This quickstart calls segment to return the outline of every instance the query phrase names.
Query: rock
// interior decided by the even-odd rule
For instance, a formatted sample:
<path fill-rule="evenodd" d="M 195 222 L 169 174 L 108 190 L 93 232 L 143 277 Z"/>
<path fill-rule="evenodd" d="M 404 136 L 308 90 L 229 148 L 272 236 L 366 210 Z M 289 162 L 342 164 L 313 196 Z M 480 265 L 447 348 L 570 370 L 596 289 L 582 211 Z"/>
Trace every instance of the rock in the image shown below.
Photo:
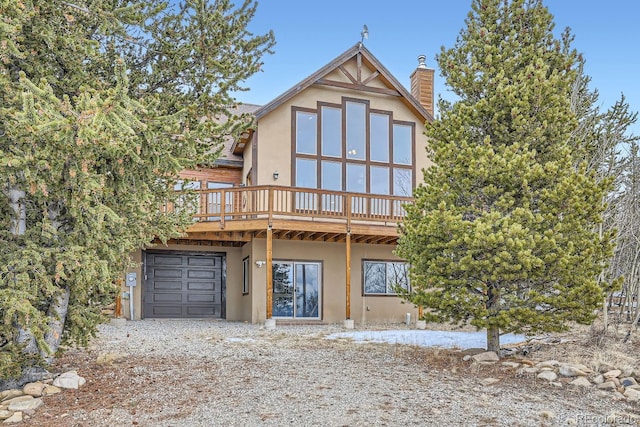
<path fill-rule="evenodd" d="M 620 382 L 622 386 L 627 387 L 637 385 L 637 381 L 632 377 L 631 377 L 620 378 Z"/>
<path fill-rule="evenodd" d="M 526 368 L 521 368 L 517 370 L 516 374 L 520 376 L 529 376 L 537 374 L 538 372 L 537 368 L 533 367 L 524 367 Z"/>
<path fill-rule="evenodd" d="M 555 360 L 549 360 L 541 362 L 535 365 L 538 368 L 554 368 L 560 365 L 560 362 L 559 362 Z"/>
<path fill-rule="evenodd" d="M 0 410 L 0 420 L 4 420 L 10 417 L 13 413 L 13 412 L 6 410 Z"/>
<path fill-rule="evenodd" d="M 36 382 L 34 383 L 30 383 L 26 384 L 23 388 L 23 393 L 27 395 L 30 395 L 34 397 L 38 397 L 42 396 L 43 391 L 46 386 L 44 383 L 40 382 Z"/>
<path fill-rule="evenodd" d="M 551 382 L 555 381 L 558 377 L 556 373 L 552 371 L 543 371 L 537 375 L 537 378 L 540 379 L 546 380 L 550 382 Z"/>
<path fill-rule="evenodd" d="M 499 357 L 498 356 L 495 352 L 491 351 L 487 351 L 487 352 L 480 353 L 473 355 L 472 355 L 471 359 L 475 362 L 495 362 L 499 361 Z"/>
<path fill-rule="evenodd" d="M 19 389 L 10 389 L 12 390 L 7 390 L 0 392 L 0 401 L 2 401 L 10 399 L 15 397 L 24 395 L 23 391 Z"/>
<path fill-rule="evenodd" d="M 582 387 L 591 387 L 591 383 L 587 378 L 583 376 L 579 376 L 579 377 L 569 383 L 575 386 Z"/>
<path fill-rule="evenodd" d="M 510 368 L 515 368 L 513 369 L 519 368 L 521 364 L 516 362 L 504 361 L 506 362 L 502 362 L 501 365 Z"/>
<path fill-rule="evenodd" d="M 532 361 L 528 359 L 523 359 L 519 361 L 524 365 L 531 366 L 531 367 L 535 365 L 535 362 Z"/>
<path fill-rule="evenodd" d="M 23 421 L 23 416 L 22 412 L 14 412 L 12 416 L 4 420 L 3 423 L 19 423 Z"/>
<path fill-rule="evenodd" d="M 467 361 L 471 360 L 471 357 L 473 356 L 469 355 L 465 355 L 462 360 L 466 362 Z"/>
<path fill-rule="evenodd" d="M 486 378 L 482 380 L 482 384 L 485 386 L 489 386 L 499 382 L 501 380 L 494 378 Z"/>
<path fill-rule="evenodd" d="M 70 371 L 62 374 L 54 380 L 53 385 L 60 388 L 71 389 L 77 389 L 81 386 L 85 384 L 86 380 L 82 377 L 78 375 L 76 371 Z"/>
<path fill-rule="evenodd" d="M 47 385 L 43 391 L 42 395 L 45 396 L 56 394 L 61 392 L 62 390 L 58 387 L 51 385 Z"/>
<path fill-rule="evenodd" d="M 125 356 L 121 354 L 115 353 L 106 353 L 99 355 L 96 360 L 97 365 L 107 365 L 107 366 L 111 365 L 115 363 L 119 363 L 125 359 Z"/>
<path fill-rule="evenodd" d="M 616 390 L 617 387 L 613 381 L 607 381 L 600 384 L 598 384 L 597 387 L 598 389 L 605 390 Z"/>
<path fill-rule="evenodd" d="M 624 395 L 627 399 L 629 401 L 636 401 L 640 400 L 640 391 L 635 389 L 626 389 L 624 393 Z"/>
<path fill-rule="evenodd" d="M 627 367 L 625 368 L 621 368 L 621 375 L 618 377 L 630 377 L 633 375 L 633 371 L 634 371 L 632 367 Z"/>
<path fill-rule="evenodd" d="M 603 375 L 598 375 L 592 379 L 593 383 L 598 385 L 604 383 L 605 380 L 604 379 Z"/>
<path fill-rule="evenodd" d="M 587 375 L 587 373 L 580 369 L 575 366 L 569 365 L 564 365 L 559 367 L 559 374 L 566 377 L 574 377 L 578 376 L 582 377 Z"/>
<path fill-rule="evenodd" d="M 622 370 L 615 369 L 613 370 L 608 371 L 604 373 L 603 372 L 603 377 L 606 379 L 616 378 L 620 376 L 622 372 L 620 371 Z"/>
<path fill-rule="evenodd" d="M 12 403 L 24 401 L 33 400 L 34 398 L 33 396 L 27 395 L 22 395 L 12 398 L 13 399 L 8 399 L 2 402 L 3 404 L 8 406 L 12 404 Z"/>
<path fill-rule="evenodd" d="M 30 400 L 11 403 L 9 406 L 9 411 L 23 411 L 34 410 L 41 406 L 43 403 L 42 399 L 38 398 L 35 398 Z"/>

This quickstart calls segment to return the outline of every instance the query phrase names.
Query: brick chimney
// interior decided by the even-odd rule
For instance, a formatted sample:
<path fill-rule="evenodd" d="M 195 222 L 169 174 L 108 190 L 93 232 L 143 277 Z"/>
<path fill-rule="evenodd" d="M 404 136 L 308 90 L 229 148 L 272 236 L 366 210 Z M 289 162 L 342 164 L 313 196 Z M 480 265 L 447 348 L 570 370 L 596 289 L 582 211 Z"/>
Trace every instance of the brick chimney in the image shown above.
<path fill-rule="evenodd" d="M 419 64 L 415 71 L 410 75 L 411 93 L 412 95 L 433 117 L 434 113 L 434 69 L 428 68 L 426 67 L 426 55 L 419 55 L 418 60 Z"/>

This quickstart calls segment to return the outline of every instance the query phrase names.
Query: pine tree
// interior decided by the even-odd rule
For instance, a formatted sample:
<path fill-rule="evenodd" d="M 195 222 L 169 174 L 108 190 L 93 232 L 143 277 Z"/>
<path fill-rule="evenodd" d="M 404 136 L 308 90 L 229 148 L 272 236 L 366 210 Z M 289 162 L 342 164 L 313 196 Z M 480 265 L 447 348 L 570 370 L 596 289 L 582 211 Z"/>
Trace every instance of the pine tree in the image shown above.
<path fill-rule="evenodd" d="M 566 30 L 560 39 L 554 37 L 552 16 L 540 0 L 475 0 L 455 46 L 441 51 L 437 59 L 446 83 L 460 99 L 454 103 L 440 102 L 441 119 L 427 126 L 431 155 L 435 165 L 425 171 L 425 181 L 415 190 L 415 204 L 408 207 L 397 252 L 411 263 L 412 292 L 404 295 L 414 303 L 427 309 L 425 316 L 428 320 L 468 323 L 487 330 L 487 349 L 498 352 L 500 332 L 563 331 L 569 321 L 590 322 L 608 289 L 597 279 L 612 251 L 612 234 L 597 235 L 597 226 L 602 220 L 603 204 L 610 182 L 597 180 L 594 171 L 587 171 L 584 162 L 575 168 L 572 141 L 578 122 L 571 106 L 571 91 L 580 57 L 570 46 L 571 36 Z"/>
<path fill-rule="evenodd" d="M 260 58 L 273 44 L 273 35 L 254 36 L 245 29 L 255 10 L 255 3 L 247 2 L 237 8 L 226 1 L 189 1 L 175 11 L 153 1 L 115 0 L 74 1 L 46 0 L 0 1 L 0 230 L 0 379 L 15 378 L 29 365 L 43 365 L 62 341 L 85 345 L 103 319 L 100 308 L 114 300 L 132 251 L 148 246 L 156 237 L 164 241 L 180 235 L 192 220 L 189 209 L 169 212 L 162 206 L 179 202 L 174 187 L 182 170 L 213 162 L 222 140 L 247 126 L 246 120 L 226 113 L 236 104 L 232 93 L 242 89 L 241 82 L 260 68 Z M 171 23 L 174 32 L 158 31 Z"/>

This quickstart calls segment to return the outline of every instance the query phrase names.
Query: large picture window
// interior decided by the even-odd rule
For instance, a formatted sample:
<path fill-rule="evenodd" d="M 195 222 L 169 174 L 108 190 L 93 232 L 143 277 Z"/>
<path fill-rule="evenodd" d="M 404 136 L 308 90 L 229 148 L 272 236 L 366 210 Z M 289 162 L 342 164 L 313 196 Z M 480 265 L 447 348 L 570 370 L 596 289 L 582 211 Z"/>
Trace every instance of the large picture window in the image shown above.
<path fill-rule="evenodd" d="M 396 290 L 398 287 L 409 291 L 408 264 L 404 262 L 388 261 L 363 261 L 363 289 L 365 295 L 397 295 Z"/>
<path fill-rule="evenodd" d="M 395 120 L 392 111 L 375 110 L 370 108 L 369 101 L 365 100 L 345 97 L 340 104 L 318 103 L 318 109 L 292 107 L 293 121 L 295 128 L 293 132 L 293 185 L 299 187 L 382 195 L 411 196 L 414 187 L 415 131 L 415 123 Z M 384 214 L 390 207 L 381 205 L 375 208 L 377 213 Z"/>

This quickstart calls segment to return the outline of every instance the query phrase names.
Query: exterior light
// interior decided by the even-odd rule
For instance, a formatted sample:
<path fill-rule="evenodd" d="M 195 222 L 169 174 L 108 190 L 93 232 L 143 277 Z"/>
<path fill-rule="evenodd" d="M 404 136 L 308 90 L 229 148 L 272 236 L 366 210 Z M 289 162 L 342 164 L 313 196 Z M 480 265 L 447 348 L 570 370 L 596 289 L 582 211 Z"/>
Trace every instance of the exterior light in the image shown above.
<path fill-rule="evenodd" d="M 277 171 L 273 172 L 273 178 L 274 180 L 278 180 L 279 176 L 279 172 L 276 170 Z"/>

